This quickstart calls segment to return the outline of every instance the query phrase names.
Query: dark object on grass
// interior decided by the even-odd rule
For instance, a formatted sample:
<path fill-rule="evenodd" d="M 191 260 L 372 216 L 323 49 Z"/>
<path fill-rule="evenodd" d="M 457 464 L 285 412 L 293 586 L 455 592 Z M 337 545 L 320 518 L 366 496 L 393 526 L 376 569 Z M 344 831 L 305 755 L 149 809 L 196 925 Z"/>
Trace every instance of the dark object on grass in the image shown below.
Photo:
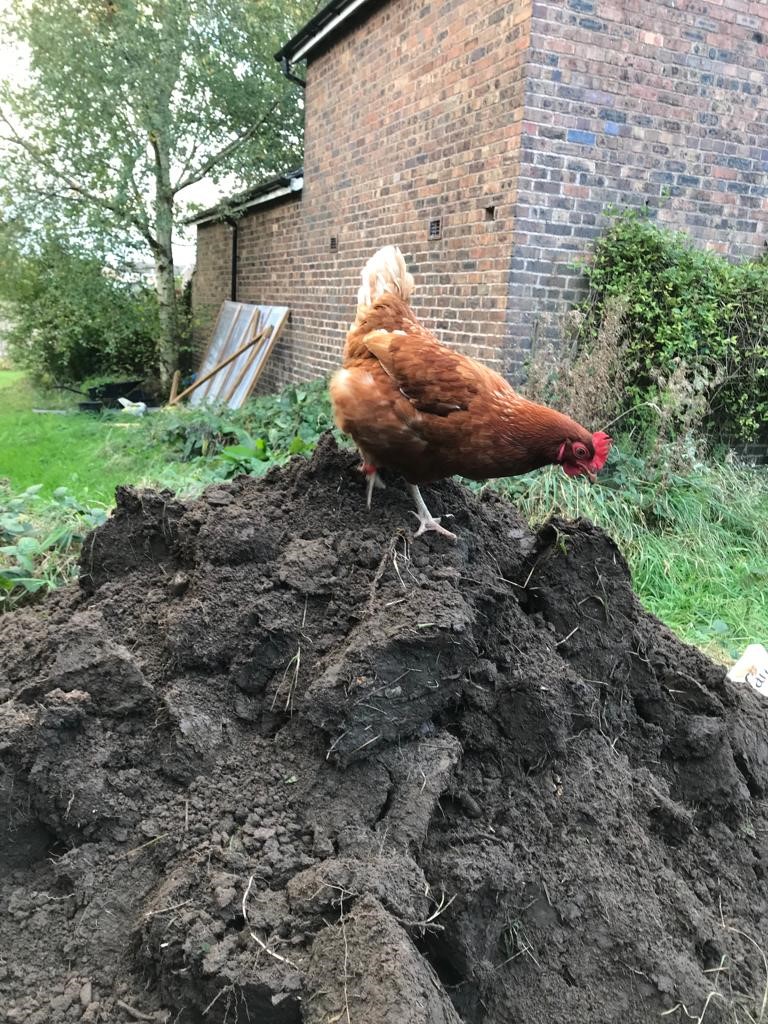
<path fill-rule="evenodd" d="M 82 389 L 65 384 L 54 385 L 55 390 L 66 390 L 78 395 L 84 396 L 87 394 L 89 402 L 79 403 L 80 411 L 99 411 L 103 408 L 114 409 L 121 409 L 118 398 L 125 398 L 133 402 L 143 401 L 149 405 L 153 403 L 155 397 L 142 388 L 143 380 L 132 379 L 123 381 L 105 383 L 88 388 L 87 392 Z"/>
<path fill-rule="evenodd" d="M 107 383 L 88 388 L 88 395 L 92 401 L 101 401 L 106 408 L 120 408 L 117 400 L 122 397 L 132 401 L 143 401 L 144 397 L 138 397 L 141 380 L 132 380 Z"/>

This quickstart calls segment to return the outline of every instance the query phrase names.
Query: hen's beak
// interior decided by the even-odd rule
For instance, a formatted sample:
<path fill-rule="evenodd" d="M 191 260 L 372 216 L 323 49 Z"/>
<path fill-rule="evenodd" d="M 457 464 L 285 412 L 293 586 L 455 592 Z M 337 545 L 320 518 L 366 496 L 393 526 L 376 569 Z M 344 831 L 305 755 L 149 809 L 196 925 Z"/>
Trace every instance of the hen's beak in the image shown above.
<path fill-rule="evenodd" d="M 596 481 L 596 473 L 588 469 L 585 469 L 585 473 L 587 476 L 591 484 L 594 484 Z"/>

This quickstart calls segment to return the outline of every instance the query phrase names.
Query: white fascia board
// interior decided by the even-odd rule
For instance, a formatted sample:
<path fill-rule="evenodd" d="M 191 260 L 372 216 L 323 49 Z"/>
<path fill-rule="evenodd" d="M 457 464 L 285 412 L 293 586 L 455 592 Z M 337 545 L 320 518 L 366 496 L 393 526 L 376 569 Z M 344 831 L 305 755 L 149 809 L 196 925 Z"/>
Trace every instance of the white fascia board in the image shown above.
<path fill-rule="evenodd" d="M 354 0 L 345 7 L 338 14 L 313 36 L 302 45 L 290 59 L 291 65 L 302 59 L 327 35 L 359 8 L 359 7 L 368 0 Z"/>

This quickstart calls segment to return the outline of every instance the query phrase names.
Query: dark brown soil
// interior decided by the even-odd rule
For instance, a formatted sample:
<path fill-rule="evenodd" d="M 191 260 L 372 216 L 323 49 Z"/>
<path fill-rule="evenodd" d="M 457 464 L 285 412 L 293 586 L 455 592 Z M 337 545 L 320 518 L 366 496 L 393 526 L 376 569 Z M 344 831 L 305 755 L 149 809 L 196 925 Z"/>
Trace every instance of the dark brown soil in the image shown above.
<path fill-rule="evenodd" d="M 768 705 L 750 690 L 726 683 L 723 669 L 677 640 L 634 598 L 625 561 L 609 538 L 590 524 L 555 521 L 534 536 L 508 503 L 447 483 L 426 491 L 432 511 L 455 513 L 456 546 L 435 535 L 412 542 L 408 500 L 396 480 L 367 513 L 354 458 L 325 439 L 315 454 L 261 480 L 241 478 L 185 505 L 166 494 L 121 490 L 116 514 L 86 544 L 80 585 L 0 621 L 0 1017 L 12 1022 L 114 1021 L 247 1022 L 254 1024 L 532 1024 L 764 1019 L 768 908 Z"/>

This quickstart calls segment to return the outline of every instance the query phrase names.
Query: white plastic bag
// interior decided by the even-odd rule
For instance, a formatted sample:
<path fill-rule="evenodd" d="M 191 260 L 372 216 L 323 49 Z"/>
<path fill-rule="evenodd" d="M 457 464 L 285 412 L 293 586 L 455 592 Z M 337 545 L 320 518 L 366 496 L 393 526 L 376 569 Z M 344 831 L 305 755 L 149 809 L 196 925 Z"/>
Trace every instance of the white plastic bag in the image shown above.
<path fill-rule="evenodd" d="M 768 699 L 768 651 L 763 645 L 753 644 L 748 646 L 743 654 L 727 674 L 728 679 L 735 682 L 746 682 L 754 689 Z"/>

